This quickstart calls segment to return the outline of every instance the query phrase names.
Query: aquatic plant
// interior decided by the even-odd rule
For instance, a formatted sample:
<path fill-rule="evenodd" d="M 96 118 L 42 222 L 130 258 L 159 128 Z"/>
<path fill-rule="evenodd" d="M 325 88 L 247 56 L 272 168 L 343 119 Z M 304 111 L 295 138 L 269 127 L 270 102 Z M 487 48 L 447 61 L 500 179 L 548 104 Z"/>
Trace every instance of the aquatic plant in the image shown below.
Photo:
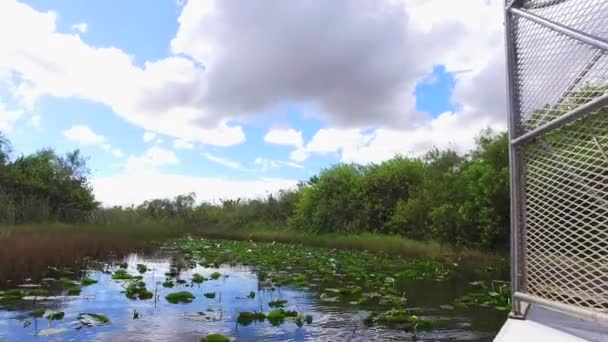
<path fill-rule="evenodd" d="M 90 327 L 107 325 L 111 323 L 110 319 L 106 316 L 102 314 L 96 313 L 79 313 L 77 317 L 78 322 L 84 326 Z"/>
<path fill-rule="evenodd" d="M 299 314 L 295 311 L 287 311 L 283 309 L 276 309 L 266 314 L 266 317 L 271 324 L 272 325 L 276 326 L 281 324 L 288 317 L 297 317 L 298 315 Z"/>
<path fill-rule="evenodd" d="M 204 293 L 204 296 L 207 298 L 211 299 L 215 298 L 216 294 L 215 292 L 206 292 L 208 293 Z"/>
<path fill-rule="evenodd" d="M 216 271 L 217 272 L 214 272 L 210 275 L 211 279 L 216 280 L 220 278 L 221 277 L 221 273 L 220 273 Z"/>
<path fill-rule="evenodd" d="M 146 265 L 144 264 L 137 264 L 137 268 L 138 272 L 142 274 L 146 272 L 147 272 L 148 269 Z"/>
<path fill-rule="evenodd" d="M 98 281 L 90 278 L 89 277 L 85 277 L 81 279 L 81 285 L 83 286 L 87 286 L 92 285 L 98 283 Z"/>
<path fill-rule="evenodd" d="M 67 278 L 61 278 L 57 280 L 57 284 L 58 284 L 65 290 L 67 290 L 67 294 L 70 296 L 76 296 L 80 295 L 81 291 L 81 288 L 79 284 L 72 280 Z"/>
<path fill-rule="evenodd" d="M 379 323 L 394 327 L 397 326 L 405 330 L 428 330 L 433 328 L 433 323 L 431 320 L 422 318 L 419 316 L 412 314 L 406 310 L 400 309 L 392 309 L 382 313 L 371 313 L 365 320 L 365 324 Z"/>
<path fill-rule="evenodd" d="M 51 321 L 56 320 L 60 320 L 64 318 L 65 314 L 65 313 L 60 311 L 46 310 L 43 314 L 42 316 L 48 320 Z"/>
<path fill-rule="evenodd" d="M 163 287 L 168 288 L 173 288 L 174 286 L 174 285 L 173 281 L 169 280 L 168 278 L 167 280 L 165 280 L 162 284 Z"/>
<path fill-rule="evenodd" d="M 127 287 L 125 291 L 126 297 L 130 299 L 137 299 L 144 300 L 153 298 L 154 294 L 146 289 L 146 283 L 140 280 L 133 280 Z"/>
<path fill-rule="evenodd" d="M 127 269 L 128 267 L 128 263 L 126 262 L 121 262 L 123 263 L 119 263 L 118 266 L 122 269 Z"/>
<path fill-rule="evenodd" d="M 180 272 L 175 268 L 170 268 L 170 270 L 164 274 L 168 277 L 176 277 L 178 276 Z"/>
<path fill-rule="evenodd" d="M 181 291 L 179 292 L 171 293 L 166 296 L 165 299 L 169 302 L 173 304 L 182 303 L 189 303 L 193 301 L 196 297 L 191 293 L 187 291 Z"/>
<path fill-rule="evenodd" d="M 274 308 L 281 308 L 285 307 L 288 301 L 286 300 L 278 299 L 276 300 L 275 300 L 268 302 L 269 307 Z"/>
<path fill-rule="evenodd" d="M 256 292 L 254 291 L 250 291 L 248 295 L 248 298 L 253 299 L 256 297 Z"/>
<path fill-rule="evenodd" d="M 192 282 L 195 283 L 199 284 L 204 282 L 205 280 L 205 279 L 202 275 L 198 273 L 194 273 L 193 275 L 192 273 Z"/>
<path fill-rule="evenodd" d="M 454 305 L 461 307 L 465 307 L 468 305 L 476 305 L 489 306 L 502 311 L 511 311 L 511 292 L 510 283 L 503 281 L 491 281 L 489 285 L 486 281 L 477 281 L 470 284 L 477 289 L 454 300 Z"/>
<path fill-rule="evenodd" d="M 230 339 L 221 334 L 217 334 L 213 333 L 215 334 L 210 334 L 205 337 L 201 338 L 201 342 L 230 342 Z"/>
<path fill-rule="evenodd" d="M 240 312 L 237 318 L 237 323 L 238 323 L 244 326 L 250 325 L 253 321 L 262 321 L 266 318 L 266 314 L 262 312 Z"/>
<path fill-rule="evenodd" d="M 128 273 L 125 269 L 118 269 L 120 270 L 116 270 L 112 275 L 112 279 L 117 280 L 130 280 L 134 278 L 133 276 Z"/>

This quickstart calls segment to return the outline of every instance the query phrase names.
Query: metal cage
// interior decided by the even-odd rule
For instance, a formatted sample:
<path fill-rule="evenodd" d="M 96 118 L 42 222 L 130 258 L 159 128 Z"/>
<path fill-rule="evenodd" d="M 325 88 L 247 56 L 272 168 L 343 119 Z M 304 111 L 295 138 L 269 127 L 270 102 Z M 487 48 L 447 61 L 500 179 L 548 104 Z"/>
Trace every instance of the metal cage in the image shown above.
<path fill-rule="evenodd" d="M 511 182 L 512 260 L 513 316 L 522 317 L 522 302 L 539 305 L 608 325 L 608 0 L 505 0 L 505 9 Z"/>

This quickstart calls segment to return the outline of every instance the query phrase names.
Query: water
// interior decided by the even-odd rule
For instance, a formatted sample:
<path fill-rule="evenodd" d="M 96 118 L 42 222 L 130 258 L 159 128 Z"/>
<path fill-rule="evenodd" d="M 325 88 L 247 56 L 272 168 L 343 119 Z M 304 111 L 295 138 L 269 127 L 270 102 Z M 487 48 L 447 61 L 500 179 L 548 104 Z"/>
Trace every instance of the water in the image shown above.
<path fill-rule="evenodd" d="M 414 280 L 396 284 L 408 294 L 407 307 L 421 315 L 437 321 L 437 328 L 431 331 L 414 333 L 380 325 L 366 326 L 363 321 L 368 312 L 359 306 L 346 300 L 329 303 L 319 300 L 321 289 L 313 285 L 306 289 L 284 286 L 272 291 L 261 284 L 251 266 L 237 265 L 233 266 L 223 265 L 218 268 L 197 267 L 183 271 L 178 278 L 188 280 L 185 284 L 166 289 L 160 284 L 166 279 L 165 275 L 179 256 L 177 251 L 158 248 L 150 251 L 134 253 L 105 259 L 114 271 L 117 267 L 115 263 L 127 261 L 129 274 L 138 274 L 136 264 L 145 264 L 149 270 L 142 276 L 149 291 L 156 293 L 156 300 L 134 300 L 126 298 L 122 291 L 128 282 L 113 280 L 111 274 L 100 271 L 89 271 L 87 275 L 99 283 L 83 287 L 80 296 L 67 296 L 35 302 L 31 300 L 20 301 L 16 306 L 0 308 L 0 341 L 197 341 L 211 333 L 220 333 L 240 341 L 272 340 L 277 341 L 458 340 L 491 340 L 506 318 L 507 313 L 484 307 L 450 308 L 451 301 L 469 289 L 468 278 L 455 277 L 445 281 Z M 286 309 L 312 315 L 312 323 L 298 327 L 295 322 L 288 320 L 277 327 L 266 321 L 244 326 L 235 323 L 240 311 L 270 311 L 268 301 L 285 298 L 288 302 Z M 110 325 L 76 328 L 75 322 L 79 313 L 98 313 L 106 315 L 111 321 Z M 185 304 L 170 304 L 164 298 L 167 294 L 182 290 L 191 291 L 196 297 L 193 302 Z M 31 310 L 41 308 L 66 312 L 62 320 L 49 322 L 44 318 L 31 317 Z M 216 280 L 208 280 L 199 285 L 189 282 L 193 273 L 199 273 L 208 278 L 218 270 L 223 276 Z M 215 299 L 206 298 L 203 293 L 216 292 Z M 49 336 L 38 336 L 42 332 L 59 332 Z M 256 294 L 254 299 L 246 297 L 253 290 Z M 134 312 L 140 313 L 139 319 L 134 319 Z M 198 312 L 206 313 L 202 317 Z"/>

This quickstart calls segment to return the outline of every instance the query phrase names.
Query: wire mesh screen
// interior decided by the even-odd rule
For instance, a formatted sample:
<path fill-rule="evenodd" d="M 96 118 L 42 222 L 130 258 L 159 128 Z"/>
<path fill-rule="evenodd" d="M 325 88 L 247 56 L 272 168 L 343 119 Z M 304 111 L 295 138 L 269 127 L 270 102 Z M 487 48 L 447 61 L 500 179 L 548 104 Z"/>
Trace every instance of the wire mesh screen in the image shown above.
<path fill-rule="evenodd" d="M 549 0 L 517 1 L 507 1 L 507 37 L 509 66 L 512 155 L 516 160 L 512 165 L 512 186 L 518 188 L 516 201 L 521 204 L 513 215 L 517 217 L 515 247 L 518 263 L 514 283 L 516 290 L 542 299 L 569 305 L 592 312 L 608 312 L 608 107 L 602 107 L 604 98 L 608 95 L 608 23 L 608 0 Z M 530 137 L 521 143 L 516 140 L 523 135 Z M 600 104 L 583 111 L 591 102 Z"/>

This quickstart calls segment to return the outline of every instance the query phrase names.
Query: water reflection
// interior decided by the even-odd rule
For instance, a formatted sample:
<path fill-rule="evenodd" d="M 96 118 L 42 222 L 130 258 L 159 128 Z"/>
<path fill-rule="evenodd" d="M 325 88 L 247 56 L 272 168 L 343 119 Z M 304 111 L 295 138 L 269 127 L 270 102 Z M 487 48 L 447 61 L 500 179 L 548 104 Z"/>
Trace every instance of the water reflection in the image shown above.
<path fill-rule="evenodd" d="M 399 285 L 408 295 L 408 305 L 420 313 L 438 320 L 439 329 L 416 334 L 380 326 L 365 326 L 363 321 L 367 314 L 357 305 L 346 302 L 325 303 L 319 300 L 319 288 L 303 289 L 292 287 L 282 287 L 273 291 L 261 285 L 251 267 L 222 265 L 218 268 L 209 268 L 198 265 L 192 269 L 186 269 L 177 277 L 187 282 L 172 288 L 164 288 L 165 274 L 174 266 L 181 263 L 181 257 L 176 252 L 159 248 L 145 253 L 135 253 L 103 260 L 115 269 L 118 262 L 127 261 L 127 271 L 134 275 L 139 274 L 135 265 L 144 263 L 149 270 L 142 275 L 147 289 L 155 294 L 155 300 L 130 300 L 123 293 L 128 282 L 113 280 L 110 273 L 100 270 L 90 271 L 87 275 L 98 283 L 83 288 L 80 296 L 38 301 L 23 301 L 13 307 L 0 309 L 0 340 L 19 341 L 178 341 L 196 341 L 210 333 L 220 333 L 244 341 L 272 340 L 279 341 L 331 341 L 342 340 L 357 341 L 380 340 L 491 340 L 506 315 L 489 308 L 473 308 L 462 311 L 444 305 L 466 291 L 467 281 L 456 279 L 443 282 L 429 281 L 410 281 Z M 270 311 L 268 301 L 285 298 L 288 302 L 286 309 L 312 315 L 312 324 L 299 327 L 289 319 L 279 326 L 272 326 L 268 321 L 256 322 L 244 327 L 235 323 L 240 311 Z M 78 313 L 102 313 L 110 318 L 111 325 L 74 329 Z M 64 320 L 49 322 L 45 319 L 31 317 L 30 313 L 35 307 L 65 312 Z M 190 304 L 170 304 L 164 298 L 167 294 L 184 290 L 192 292 L 196 298 Z M 223 274 L 218 280 L 207 280 L 200 284 L 194 284 L 190 281 L 193 273 L 199 273 L 209 279 L 214 271 Z M 66 330 L 55 335 L 44 337 L 35 335 L 49 328 Z M 206 298 L 203 293 L 216 292 L 215 298 Z M 247 297 L 252 290 L 256 293 L 254 299 Z M 26 319 L 33 323 L 24 328 Z"/>

